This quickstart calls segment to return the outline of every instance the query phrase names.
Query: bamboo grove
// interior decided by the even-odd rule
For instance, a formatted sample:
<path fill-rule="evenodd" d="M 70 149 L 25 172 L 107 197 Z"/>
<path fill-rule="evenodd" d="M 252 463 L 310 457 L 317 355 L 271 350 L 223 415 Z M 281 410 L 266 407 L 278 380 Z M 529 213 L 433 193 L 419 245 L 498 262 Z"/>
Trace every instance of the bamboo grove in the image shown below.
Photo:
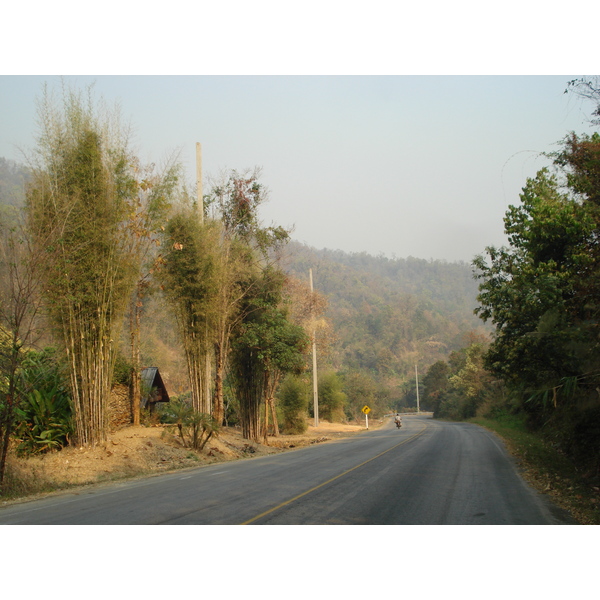
<path fill-rule="evenodd" d="M 277 227 L 262 227 L 258 221 L 257 208 L 264 200 L 264 190 L 258 181 L 259 171 L 247 173 L 233 172 L 207 195 L 203 207 L 182 207 L 171 218 L 166 228 L 165 237 L 169 252 L 160 271 L 162 287 L 175 313 L 182 338 L 191 381 L 192 405 L 200 412 L 211 412 L 216 423 L 220 423 L 224 414 L 223 385 L 226 370 L 230 375 L 238 398 L 242 431 L 245 438 L 257 440 L 262 436 L 259 421 L 261 404 L 265 405 L 262 435 L 266 435 L 275 386 L 283 372 L 301 372 L 309 339 L 300 323 L 291 319 L 290 294 L 285 292 L 286 279 L 277 265 L 277 252 L 288 240 L 287 231 Z M 198 209 L 203 212 L 202 218 L 197 218 Z"/>
<path fill-rule="evenodd" d="M 294 319 L 288 283 L 278 264 L 278 253 L 288 240 L 288 232 L 279 227 L 263 227 L 257 212 L 266 195 L 258 170 L 227 174 L 205 194 L 202 207 L 190 199 L 178 161 L 172 160 L 160 171 L 153 165 L 142 165 L 129 145 L 127 128 L 121 124 L 118 112 L 95 99 L 90 88 L 84 92 L 63 88 L 59 101 L 45 88 L 38 103 L 39 133 L 31 164 L 31 179 L 26 192 L 25 223 L 21 230 L 20 263 L 3 256 L 3 264 L 17 265 L 29 277 L 26 297 L 2 297 L 2 334 L 3 372 L 14 374 L 2 406 L 1 445 L 8 447 L 19 394 L 16 375 L 29 347 L 31 328 L 24 332 L 23 318 L 16 324 L 14 311 L 38 315 L 36 323 L 44 323 L 46 338 L 62 352 L 68 372 L 73 424 L 72 443 L 83 446 L 105 442 L 108 432 L 108 403 L 119 344 L 129 323 L 131 370 L 130 386 L 132 423 L 139 423 L 140 377 L 140 324 L 147 295 L 161 293 L 174 314 L 188 370 L 192 409 L 218 426 L 224 417 L 224 382 L 229 372 L 239 400 L 243 435 L 256 441 L 267 429 L 258 420 L 272 410 L 274 390 L 283 373 L 302 371 L 309 340 L 300 319 Z"/>

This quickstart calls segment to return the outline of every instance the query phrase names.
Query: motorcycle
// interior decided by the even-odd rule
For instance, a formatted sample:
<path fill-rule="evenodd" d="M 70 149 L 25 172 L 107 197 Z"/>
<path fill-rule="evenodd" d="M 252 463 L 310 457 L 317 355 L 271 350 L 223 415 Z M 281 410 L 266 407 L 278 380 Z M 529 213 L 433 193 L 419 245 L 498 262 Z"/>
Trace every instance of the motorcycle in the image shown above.
<path fill-rule="evenodd" d="M 398 429 L 402 427 L 402 424 L 401 420 L 395 422 Z"/>

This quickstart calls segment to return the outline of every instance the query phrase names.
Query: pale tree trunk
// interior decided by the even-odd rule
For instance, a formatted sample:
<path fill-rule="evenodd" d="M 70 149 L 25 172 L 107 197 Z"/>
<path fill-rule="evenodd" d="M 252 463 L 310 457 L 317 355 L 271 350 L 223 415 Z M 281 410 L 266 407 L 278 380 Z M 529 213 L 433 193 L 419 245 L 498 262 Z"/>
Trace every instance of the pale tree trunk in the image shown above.
<path fill-rule="evenodd" d="M 264 426 L 263 435 L 264 443 L 268 446 L 269 422 L 269 418 L 271 418 L 273 423 L 273 436 L 278 437 L 280 436 L 278 425 L 275 402 L 275 392 L 281 377 L 279 370 L 274 372 L 267 370 L 265 373 L 265 384 L 264 382 L 265 400 Z"/>
<path fill-rule="evenodd" d="M 131 354 L 131 372 L 130 405 L 131 421 L 135 427 L 140 425 L 141 387 L 141 378 L 140 335 L 142 299 L 140 287 L 138 284 L 136 292 L 131 303 L 130 318 Z"/>
<path fill-rule="evenodd" d="M 269 404 L 270 398 L 267 396 L 265 396 L 264 424 L 263 433 L 263 443 L 268 446 L 269 413 Z M 267 390 L 269 386 L 269 374 L 268 369 L 265 373 L 265 378 L 264 389 Z"/>
<path fill-rule="evenodd" d="M 239 392 L 241 394 L 240 403 L 240 412 L 242 432 L 242 437 L 259 443 L 261 438 L 260 415 L 260 407 L 263 394 L 262 389 L 258 389 L 254 381 L 254 374 L 246 383 L 245 388 Z"/>
<path fill-rule="evenodd" d="M 203 408 L 202 413 L 210 415 L 213 409 L 212 404 L 211 389 L 212 367 L 212 363 L 211 359 L 210 352 L 206 351 L 204 359 L 204 370 L 203 379 L 204 387 Z"/>
<path fill-rule="evenodd" d="M 191 390 L 192 404 L 194 411 L 201 412 L 203 391 L 202 380 L 202 365 L 199 359 L 199 357 L 194 354 L 188 353 L 187 359 Z"/>
<path fill-rule="evenodd" d="M 213 418 L 221 425 L 224 419 L 224 381 L 229 351 L 230 333 L 231 325 L 227 323 L 227 317 L 223 315 L 222 321 L 219 325 L 219 329 L 214 347 L 215 364 L 214 383 L 214 394 L 212 412 Z"/>
<path fill-rule="evenodd" d="M 273 420 L 274 430 L 274 436 L 278 438 L 280 434 L 278 426 L 278 423 L 276 411 L 275 398 L 271 397 L 269 401 L 270 401 L 271 408 Z"/>
<path fill-rule="evenodd" d="M 108 415 L 107 410 L 111 379 L 111 361 L 110 336 L 101 323 L 91 325 L 73 317 L 72 323 L 65 335 L 68 342 L 67 354 L 71 365 L 71 385 L 75 419 L 75 442 L 81 446 L 94 446 L 106 440 L 108 431 Z"/>
<path fill-rule="evenodd" d="M 225 365 L 224 350 L 222 340 L 221 340 L 215 344 L 215 386 L 212 416 L 218 424 L 222 424 L 224 417 L 223 381 Z"/>

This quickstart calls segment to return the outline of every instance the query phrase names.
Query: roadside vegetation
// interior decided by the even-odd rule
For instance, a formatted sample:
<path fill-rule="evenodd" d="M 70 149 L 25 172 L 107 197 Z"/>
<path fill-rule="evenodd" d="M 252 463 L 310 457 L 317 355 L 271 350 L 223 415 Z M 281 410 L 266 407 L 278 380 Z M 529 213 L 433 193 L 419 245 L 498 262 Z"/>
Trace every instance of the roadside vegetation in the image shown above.
<path fill-rule="evenodd" d="M 103 448 L 114 428 L 109 400 L 117 384 L 128 390 L 125 426 L 138 426 L 150 418 L 141 409 L 149 396 L 140 379 L 143 366 L 159 366 L 173 400 L 150 417 L 176 429 L 180 444 L 195 456 L 205 455 L 223 430 L 235 425 L 248 444 L 266 443 L 273 437 L 304 434 L 313 413 L 311 369 L 313 341 L 318 351 L 319 418 L 338 423 L 359 423 L 365 404 L 374 420 L 392 412 L 432 411 L 436 418 L 478 422 L 505 438 L 537 488 L 561 499 L 583 522 L 598 523 L 600 476 L 600 133 L 566 135 L 544 169 L 525 182 L 519 200 L 504 215 L 508 247 L 489 247 L 469 265 L 412 259 L 392 259 L 309 248 L 291 240 L 289 230 L 260 221 L 260 208 L 269 197 L 258 168 L 226 171 L 214 179 L 198 199 L 175 156 L 160 167 L 143 164 L 128 144 L 127 130 L 116 111 L 86 92 L 64 88 L 58 98 L 45 89 L 39 98 L 39 137 L 25 167 L 0 158 L 0 494 L 19 487 L 7 466 L 9 457 L 44 456 L 68 448 Z M 591 126 L 600 125 L 600 80 L 568 82 L 568 91 L 594 103 Z M 317 293 L 308 284 L 309 269 L 315 269 Z"/>
<path fill-rule="evenodd" d="M 571 132 L 561 141 L 558 151 L 547 157 L 550 164 L 525 182 L 519 204 L 509 207 L 503 220 L 510 245 L 500 248 L 490 247 L 473 261 L 474 275 L 479 282 L 477 316 L 494 326 L 491 339 L 473 339 L 468 346 L 431 365 L 423 380 L 424 403 L 440 418 L 475 421 L 496 431 L 504 437 L 523 461 L 539 489 L 555 496 L 579 514 L 583 522 L 598 523 L 598 504 L 600 500 L 600 251 L 600 134 L 578 134 Z M 591 123 L 592 127 L 600 126 L 600 79 L 571 81 L 567 89 L 596 104 Z"/>
<path fill-rule="evenodd" d="M 597 478 L 585 472 L 555 445 L 538 432 L 529 431 L 522 417 L 509 415 L 492 419 L 476 416 L 468 421 L 482 426 L 498 434 L 505 442 L 509 450 L 518 461 L 523 476 L 536 490 L 550 496 L 555 504 L 567 511 L 582 524 L 600 524 L 600 489 Z"/>
<path fill-rule="evenodd" d="M 54 451 L 69 445 L 92 448 L 106 442 L 112 425 L 109 404 L 113 387 L 119 381 L 129 388 L 130 423 L 140 424 L 142 351 L 142 325 L 154 300 L 156 313 L 169 312 L 162 326 L 176 332 L 174 342 L 181 350 L 186 396 L 171 409 L 182 439 L 196 451 L 201 451 L 225 419 L 225 392 L 229 392 L 229 408 L 247 439 L 257 441 L 278 423 L 275 402 L 277 386 L 284 375 L 304 372 L 310 336 L 305 327 L 321 315 L 324 304 L 308 294 L 309 314 L 302 320 L 293 317 L 293 282 L 280 268 L 278 254 L 290 237 L 283 227 L 262 225 L 257 212 L 268 196 L 258 170 L 226 172 L 200 199 L 189 193 L 179 162 L 173 158 L 160 170 L 154 165 L 144 165 L 128 145 L 128 130 L 117 109 L 94 97 L 91 87 L 84 91 L 63 87 L 58 97 L 45 87 L 38 100 L 38 133 L 27 169 L 3 161 L 0 278 L 0 487 L 2 491 L 9 451 L 30 455 Z"/>
<path fill-rule="evenodd" d="M 250 444 L 272 436 L 300 434 L 313 416 L 311 341 L 318 350 L 319 419 L 342 423 L 361 421 L 366 404 L 373 420 L 401 405 L 410 410 L 404 393 L 416 360 L 426 365 L 460 347 L 465 333 L 481 327 L 471 313 L 476 289 L 467 265 L 409 259 L 388 259 L 315 250 L 289 240 L 289 232 L 275 224 L 263 224 L 258 213 L 269 197 L 259 168 L 225 171 L 211 178 L 200 199 L 174 155 L 162 165 L 144 164 L 128 144 L 128 128 L 117 111 L 92 91 L 63 87 L 59 90 L 43 88 L 38 99 L 38 133 L 24 165 L 0 158 L 0 485 L 5 495 L 14 477 L 5 478 L 9 454 L 20 457 L 48 455 L 67 447 L 90 448 L 104 445 L 115 427 L 143 424 L 149 391 L 144 389 L 140 374 L 145 366 L 159 367 L 173 401 L 168 418 L 176 420 L 180 438 L 194 453 L 203 453 L 224 427 L 237 426 Z M 116 387 L 127 390 L 127 414 L 115 423 L 112 399 Z M 309 269 L 315 269 L 318 293 L 308 283 Z"/>

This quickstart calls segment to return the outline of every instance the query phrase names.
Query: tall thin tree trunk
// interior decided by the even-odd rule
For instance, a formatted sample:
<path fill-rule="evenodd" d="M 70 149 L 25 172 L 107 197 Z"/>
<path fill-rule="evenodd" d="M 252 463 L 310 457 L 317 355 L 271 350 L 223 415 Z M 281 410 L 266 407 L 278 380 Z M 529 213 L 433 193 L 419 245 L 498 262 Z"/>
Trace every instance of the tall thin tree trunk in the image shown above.
<path fill-rule="evenodd" d="M 265 396 L 264 424 L 264 444 L 268 446 L 268 440 L 269 418 L 269 398 Z M 264 384 L 264 389 L 268 391 L 269 385 L 269 372 L 270 371 L 266 370 L 264 376 L 265 379 Z"/>
<path fill-rule="evenodd" d="M 5 400 L 6 402 L 6 409 L 7 417 L 2 419 L 3 426 L 1 443 L 2 443 L 0 462 L 0 485 L 3 481 L 6 468 L 6 459 L 8 452 L 10 437 L 13 425 L 13 417 L 11 413 L 13 412 L 13 399 L 11 394 L 8 394 Z"/>
<path fill-rule="evenodd" d="M 131 357 L 131 366 L 130 405 L 131 421 L 135 427 L 140 425 L 141 387 L 141 362 L 139 341 L 140 337 L 141 311 L 141 305 L 142 301 L 139 283 L 131 304 L 130 317 Z"/>
<path fill-rule="evenodd" d="M 212 415 L 216 422 L 220 425 L 222 424 L 224 417 L 223 381 L 224 373 L 224 351 L 222 342 L 220 341 L 215 344 L 215 386 Z"/>

